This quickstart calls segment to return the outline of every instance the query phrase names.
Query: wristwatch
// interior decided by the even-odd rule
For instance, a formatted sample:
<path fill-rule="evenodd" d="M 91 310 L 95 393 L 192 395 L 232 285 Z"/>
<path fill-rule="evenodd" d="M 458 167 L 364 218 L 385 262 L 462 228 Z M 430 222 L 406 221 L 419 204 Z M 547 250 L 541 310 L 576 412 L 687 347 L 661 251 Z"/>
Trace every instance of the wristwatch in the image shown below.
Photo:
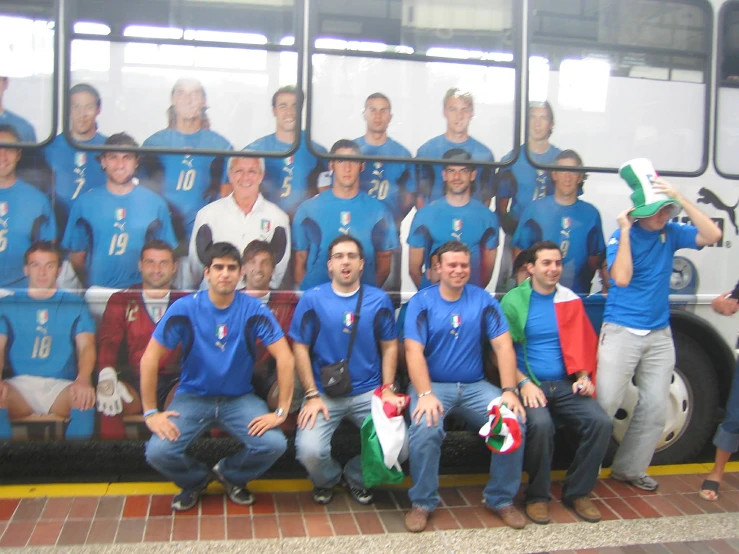
<path fill-rule="evenodd" d="M 285 417 L 285 414 L 283 409 L 279 407 L 274 411 L 274 413 L 278 418 L 282 418 Z"/>
<path fill-rule="evenodd" d="M 517 395 L 518 393 L 518 388 L 516 387 L 505 387 L 501 389 L 503 393 L 507 392 L 511 392 Z"/>

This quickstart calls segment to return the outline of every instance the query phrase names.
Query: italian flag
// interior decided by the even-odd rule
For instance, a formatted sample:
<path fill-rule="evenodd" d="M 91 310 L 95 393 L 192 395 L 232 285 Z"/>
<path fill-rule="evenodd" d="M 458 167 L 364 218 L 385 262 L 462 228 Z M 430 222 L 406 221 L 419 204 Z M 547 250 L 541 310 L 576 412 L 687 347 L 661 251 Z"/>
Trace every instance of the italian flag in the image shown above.
<path fill-rule="evenodd" d="M 594 382 L 595 375 L 597 346 L 598 338 L 585 312 L 582 300 L 571 290 L 558 284 L 555 291 L 554 300 L 555 312 L 564 362 L 567 373 L 572 374 L 585 370 Z M 525 328 L 528 316 L 532 290 L 529 279 L 505 295 L 500 304 L 506 317 L 513 342 L 522 344 L 524 351 L 524 359 L 527 360 Z M 527 365 L 526 372 L 534 383 L 540 385 L 539 381 Z"/>

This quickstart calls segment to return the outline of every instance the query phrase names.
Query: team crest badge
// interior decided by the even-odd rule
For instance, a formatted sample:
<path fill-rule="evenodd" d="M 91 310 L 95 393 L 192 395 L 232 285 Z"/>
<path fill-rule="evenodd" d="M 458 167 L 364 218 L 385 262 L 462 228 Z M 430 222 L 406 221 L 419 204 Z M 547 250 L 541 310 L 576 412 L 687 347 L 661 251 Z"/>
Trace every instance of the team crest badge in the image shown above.
<path fill-rule="evenodd" d="M 383 163 L 381 162 L 374 162 L 374 169 L 381 169 L 383 167 Z"/>
<path fill-rule="evenodd" d="M 117 221 L 119 221 L 123 220 L 126 216 L 126 212 L 125 208 L 117 208 L 115 212 L 115 216 Z"/>
<path fill-rule="evenodd" d="M 344 315 L 344 326 L 348 328 L 352 326 L 354 321 L 354 314 L 351 312 L 345 312 Z"/>
<path fill-rule="evenodd" d="M 341 212 L 340 217 L 340 222 L 342 226 L 346 226 L 350 224 L 351 220 L 351 213 L 347 211 L 348 212 Z"/>
<path fill-rule="evenodd" d="M 561 222 L 563 230 L 564 229 L 569 229 L 572 221 L 570 217 L 563 217 Z"/>
<path fill-rule="evenodd" d="M 85 165 L 86 163 L 86 153 L 84 152 L 77 152 L 75 155 L 75 166 L 77 167 L 81 167 Z"/>
<path fill-rule="evenodd" d="M 47 324 L 49 320 L 49 316 L 48 311 L 47 309 L 40 309 L 42 310 L 37 310 L 37 324 L 42 326 Z"/>
<path fill-rule="evenodd" d="M 261 231 L 265 233 L 268 233 L 271 229 L 271 222 L 272 221 L 263 219 L 262 221 L 261 219 Z"/>
<path fill-rule="evenodd" d="M 294 156 L 290 156 L 286 158 L 285 159 L 285 165 L 292 165 L 294 162 Z"/>
<path fill-rule="evenodd" d="M 463 223 L 461 219 L 454 219 L 453 222 L 453 230 L 454 232 L 458 232 L 462 229 Z"/>
<path fill-rule="evenodd" d="M 4 217 L 8 214 L 9 210 L 9 206 L 7 202 L 0 202 L 0 217 Z"/>
<path fill-rule="evenodd" d="M 227 337 L 227 332 L 228 332 L 226 324 L 218 324 L 216 328 L 216 335 L 218 340 L 222 340 Z"/>
<path fill-rule="evenodd" d="M 451 318 L 451 323 L 453 328 L 456 329 L 461 325 L 461 316 L 457 314 L 453 314 Z"/>

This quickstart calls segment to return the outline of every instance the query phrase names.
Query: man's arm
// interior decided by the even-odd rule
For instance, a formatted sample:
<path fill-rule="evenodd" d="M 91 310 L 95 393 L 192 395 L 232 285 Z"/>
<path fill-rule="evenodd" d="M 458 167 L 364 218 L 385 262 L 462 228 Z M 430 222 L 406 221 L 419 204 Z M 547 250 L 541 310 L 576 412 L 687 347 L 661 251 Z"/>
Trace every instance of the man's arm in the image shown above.
<path fill-rule="evenodd" d="M 424 256 L 424 248 L 409 247 L 409 262 L 408 264 L 410 277 L 415 285 L 420 290 L 423 272 Z"/>
<path fill-rule="evenodd" d="M 157 400 L 156 393 L 158 378 L 158 372 L 161 359 L 168 353 L 168 349 L 153 338 L 149 342 L 140 362 L 140 385 L 142 408 L 144 413 L 157 409 Z M 180 435 L 179 428 L 168 418 L 180 416 L 178 412 L 170 411 L 158 412 L 144 419 L 148 428 L 161 439 L 173 441 L 177 440 Z"/>
<path fill-rule="evenodd" d="M 653 190 L 659 193 L 665 194 L 671 198 L 678 200 L 689 217 L 691 222 L 698 229 L 698 235 L 696 238 L 696 245 L 700 247 L 712 245 L 718 242 L 722 236 L 722 232 L 712 219 L 706 215 L 681 194 L 674 189 L 667 181 L 657 176 L 653 181 L 654 185 Z"/>
<path fill-rule="evenodd" d="M 630 230 L 633 223 L 633 218 L 628 214 L 632 209 L 627 209 L 620 213 L 617 220 L 620 230 L 620 234 L 617 252 L 614 261 L 609 270 L 610 276 L 619 287 L 626 287 L 630 282 L 633 275 L 633 262 L 630 243 Z"/>
<path fill-rule="evenodd" d="M 295 283 L 298 287 L 301 284 L 306 274 L 307 255 L 308 251 L 294 251 L 294 277 Z"/>
<path fill-rule="evenodd" d="M 87 280 L 86 255 L 87 253 L 84 251 L 79 251 L 77 252 L 69 252 L 69 258 L 70 262 L 82 285 L 86 287 L 88 284 Z"/>
<path fill-rule="evenodd" d="M 489 284 L 492 278 L 497 252 L 497 248 L 492 249 L 482 248 L 481 251 L 481 287 L 484 288 Z"/>
<path fill-rule="evenodd" d="M 501 384 L 501 388 L 517 388 L 517 364 L 515 352 L 510 334 L 507 330 L 506 332 L 490 340 L 490 343 L 495 353 L 497 358 Z M 514 392 L 507 391 L 502 394 L 502 398 L 509 408 L 521 418 L 525 422 L 526 417 L 525 410 L 519 400 L 518 395 Z"/>
<path fill-rule="evenodd" d="M 739 299 L 732 297 L 733 291 L 727 291 L 727 292 L 714 298 L 711 304 L 714 311 L 722 315 L 731 316 L 735 314 L 739 309 Z M 0 352 L 4 351 L 2 347 L 0 347 Z"/>
<path fill-rule="evenodd" d="M 325 419 L 329 420 L 329 411 L 323 400 L 318 392 L 314 378 L 308 345 L 303 344 L 296 341 L 292 344 L 295 358 L 295 366 L 300 380 L 305 390 L 307 396 L 316 395 L 305 401 L 303 406 L 298 415 L 298 424 L 299 428 L 303 429 L 307 426 L 312 429 L 320 411 Z"/>
<path fill-rule="evenodd" d="M 427 362 L 424 353 L 424 345 L 417 341 L 406 338 L 404 341 L 409 377 L 418 396 L 418 401 L 415 409 L 411 417 L 416 424 L 420 423 L 421 419 L 425 416 L 427 427 L 438 426 L 440 417 L 444 414 L 444 409 L 442 404 L 433 393 Z"/>
<path fill-rule="evenodd" d="M 75 336 L 75 341 L 78 363 L 78 374 L 70 389 L 72 403 L 75 408 L 82 410 L 88 410 L 93 408 L 95 404 L 95 391 L 91 383 L 91 379 L 95 364 L 96 353 L 95 350 L 95 338 L 94 333 L 80 333 Z"/>
<path fill-rule="evenodd" d="M 273 412 L 254 418 L 249 424 L 249 434 L 253 436 L 261 436 L 270 429 L 279 425 L 286 419 L 292 399 L 294 386 L 294 374 L 295 360 L 285 337 L 283 337 L 266 347 L 269 353 L 276 361 L 277 380 L 279 393 L 278 400 L 278 408 L 282 409 L 284 415 L 280 416 Z"/>
<path fill-rule="evenodd" d="M 126 330 L 125 319 L 127 307 L 125 302 L 119 301 L 119 297 L 116 293 L 109 301 L 105 309 L 97 334 L 98 339 L 97 343 L 98 355 L 98 369 L 100 370 L 106 367 L 115 367 L 118 362 L 118 355 L 126 334 Z M 139 309 L 138 303 L 131 309 Z"/>
<path fill-rule="evenodd" d="M 377 252 L 375 257 L 376 259 L 376 286 L 381 288 L 390 273 L 392 260 L 392 250 Z"/>

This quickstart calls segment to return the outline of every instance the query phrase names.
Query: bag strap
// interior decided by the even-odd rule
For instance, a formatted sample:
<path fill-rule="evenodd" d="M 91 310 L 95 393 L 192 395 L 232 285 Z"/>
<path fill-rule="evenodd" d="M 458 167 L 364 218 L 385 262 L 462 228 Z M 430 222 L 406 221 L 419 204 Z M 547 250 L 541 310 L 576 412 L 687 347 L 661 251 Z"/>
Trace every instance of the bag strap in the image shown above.
<path fill-rule="evenodd" d="M 360 284 L 357 303 L 355 310 L 354 317 L 354 321 L 352 327 L 346 360 L 348 367 L 349 360 L 350 360 L 356 335 L 359 322 L 360 313 L 361 309 L 361 305 L 363 298 L 363 286 Z"/>

